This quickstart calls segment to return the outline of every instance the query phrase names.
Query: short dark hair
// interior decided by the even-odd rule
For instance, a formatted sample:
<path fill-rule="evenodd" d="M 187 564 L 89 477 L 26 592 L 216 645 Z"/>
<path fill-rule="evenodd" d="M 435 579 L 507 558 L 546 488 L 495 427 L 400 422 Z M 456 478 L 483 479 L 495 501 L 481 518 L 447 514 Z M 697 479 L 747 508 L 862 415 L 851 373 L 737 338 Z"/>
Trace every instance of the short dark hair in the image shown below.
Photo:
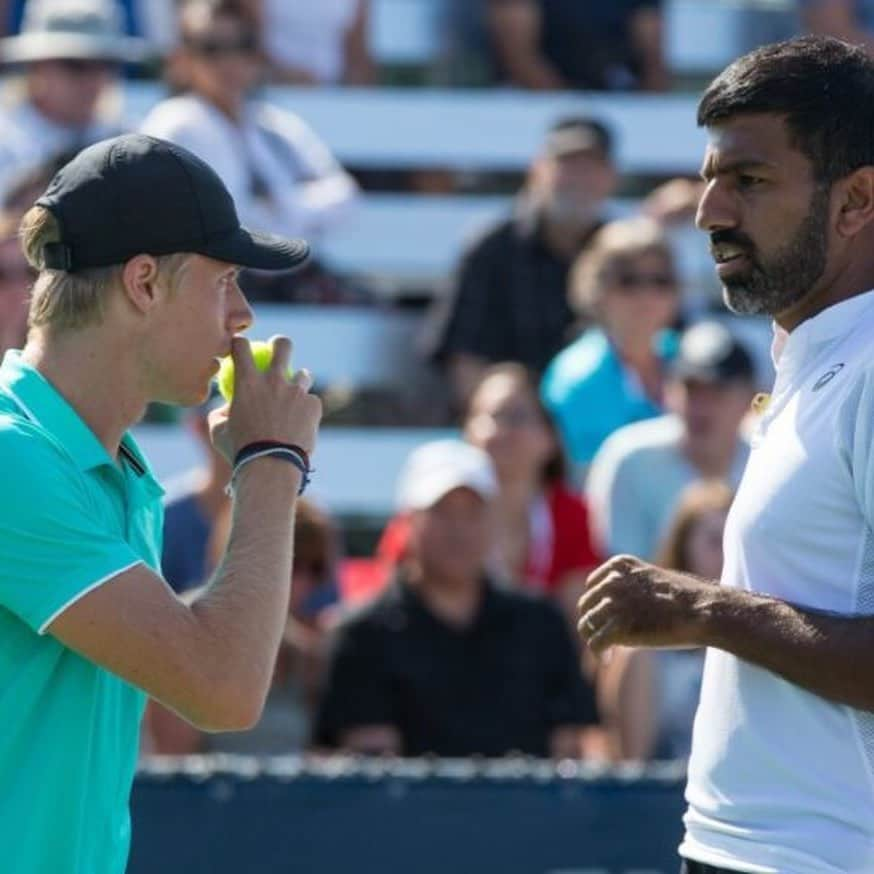
<path fill-rule="evenodd" d="M 558 118 L 550 126 L 547 133 L 547 149 L 552 140 L 558 135 L 573 133 L 585 134 L 592 140 L 605 159 L 612 160 L 615 146 L 613 133 L 606 124 L 590 116 L 574 115 Z"/>
<path fill-rule="evenodd" d="M 862 48 L 831 37 L 806 36 L 761 47 L 735 60 L 708 87 L 698 106 L 697 121 L 699 126 L 710 126 L 742 114 L 767 113 L 784 116 L 792 145 L 811 161 L 815 182 L 830 184 L 863 166 L 874 164 L 874 62 Z"/>

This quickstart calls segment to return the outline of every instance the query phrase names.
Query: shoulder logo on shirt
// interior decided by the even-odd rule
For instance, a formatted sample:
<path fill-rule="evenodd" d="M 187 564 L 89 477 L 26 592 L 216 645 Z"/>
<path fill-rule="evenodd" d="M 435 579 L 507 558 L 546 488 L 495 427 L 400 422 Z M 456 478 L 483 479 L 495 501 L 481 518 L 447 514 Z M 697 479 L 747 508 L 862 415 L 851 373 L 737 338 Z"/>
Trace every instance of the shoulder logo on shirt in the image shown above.
<path fill-rule="evenodd" d="M 829 368 L 826 372 L 819 377 L 813 387 L 814 392 L 819 390 L 829 383 L 844 367 L 844 363 L 838 363 Z"/>

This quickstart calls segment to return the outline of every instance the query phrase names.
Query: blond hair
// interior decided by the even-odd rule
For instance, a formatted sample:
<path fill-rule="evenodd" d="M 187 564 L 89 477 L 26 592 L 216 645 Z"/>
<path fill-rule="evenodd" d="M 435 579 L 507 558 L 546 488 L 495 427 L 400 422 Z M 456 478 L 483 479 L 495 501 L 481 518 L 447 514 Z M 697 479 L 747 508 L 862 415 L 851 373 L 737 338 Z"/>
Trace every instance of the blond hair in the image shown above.
<path fill-rule="evenodd" d="M 606 281 L 618 263 L 650 254 L 656 254 L 663 257 L 671 272 L 675 273 L 674 257 L 670 244 L 660 225 L 652 219 L 643 216 L 609 222 L 596 233 L 590 244 L 577 258 L 571 268 L 569 279 L 569 296 L 572 307 L 581 315 L 597 317 L 597 312 Z"/>
<path fill-rule="evenodd" d="M 30 292 L 28 328 L 43 328 L 58 332 L 73 330 L 101 322 L 105 314 L 106 304 L 113 289 L 121 285 L 124 264 L 88 268 L 74 272 L 46 269 L 44 251 L 46 245 L 61 240 L 60 227 L 52 212 L 40 206 L 34 206 L 23 216 L 19 229 L 22 248 L 28 262 L 39 273 Z M 157 256 L 158 278 L 174 292 L 180 269 L 188 258 L 188 252 Z"/>

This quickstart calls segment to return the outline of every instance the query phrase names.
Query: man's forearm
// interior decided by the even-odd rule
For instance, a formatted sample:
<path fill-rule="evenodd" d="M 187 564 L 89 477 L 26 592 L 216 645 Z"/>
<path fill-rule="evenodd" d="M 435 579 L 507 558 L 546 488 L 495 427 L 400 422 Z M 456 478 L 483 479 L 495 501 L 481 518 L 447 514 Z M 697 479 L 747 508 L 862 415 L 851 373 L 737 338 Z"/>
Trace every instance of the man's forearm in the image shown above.
<path fill-rule="evenodd" d="M 788 681 L 824 698 L 859 709 L 874 711 L 874 679 L 867 666 L 874 648 L 874 616 L 848 616 L 806 609 L 770 597 L 719 587 L 702 607 L 696 643 L 725 650 L 744 660 L 777 674 Z"/>
<path fill-rule="evenodd" d="M 287 620 L 290 591 L 295 497 L 300 484 L 300 473 L 290 464 L 277 458 L 264 458 L 252 462 L 240 472 L 236 485 L 232 524 L 225 556 L 212 581 L 192 603 L 191 609 L 202 627 L 216 643 L 215 651 L 222 654 L 224 680 L 245 695 L 252 694 L 260 705 L 270 686 L 277 652 Z"/>

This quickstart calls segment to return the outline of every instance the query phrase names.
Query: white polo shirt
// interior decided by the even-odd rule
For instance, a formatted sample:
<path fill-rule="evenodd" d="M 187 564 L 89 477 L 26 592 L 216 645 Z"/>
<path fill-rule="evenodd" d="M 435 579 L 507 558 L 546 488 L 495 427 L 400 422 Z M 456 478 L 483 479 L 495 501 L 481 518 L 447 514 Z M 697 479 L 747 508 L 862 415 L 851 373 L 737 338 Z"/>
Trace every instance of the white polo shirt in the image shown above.
<path fill-rule="evenodd" d="M 776 361 L 777 379 L 770 404 L 753 431 L 751 455 L 725 528 L 723 585 L 763 593 L 803 606 L 850 615 L 874 612 L 874 294 L 870 291 L 826 309 L 791 332 Z M 739 871 L 790 874 L 843 874 L 874 871 L 874 715 L 828 701 L 723 651 L 708 650 L 701 699 L 695 723 L 687 789 L 686 835 L 679 852 L 690 859 Z M 872 671 L 873 665 L 859 664 L 859 671 Z"/>

